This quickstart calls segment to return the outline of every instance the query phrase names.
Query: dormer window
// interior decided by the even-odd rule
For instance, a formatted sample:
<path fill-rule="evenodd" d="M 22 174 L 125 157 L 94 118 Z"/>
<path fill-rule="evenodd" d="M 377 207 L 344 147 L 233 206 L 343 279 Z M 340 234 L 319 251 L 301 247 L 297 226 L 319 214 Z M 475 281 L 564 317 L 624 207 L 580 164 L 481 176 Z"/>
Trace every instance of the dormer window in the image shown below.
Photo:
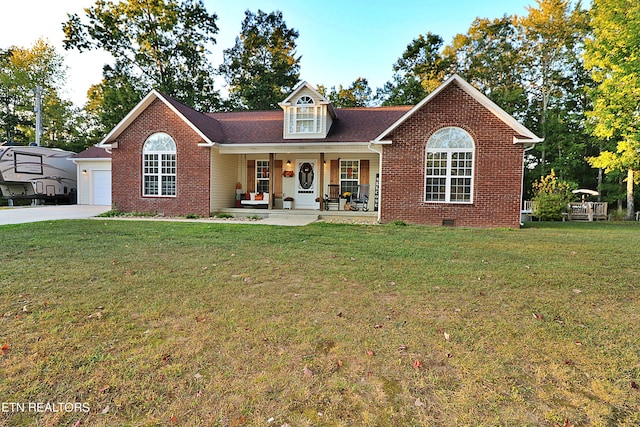
<path fill-rule="evenodd" d="M 321 107 L 316 103 L 312 97 L 304 95 L 298 98 L 295 104 L 289 108 L 289 134 L 316 134 L 322 131 L 322 118 Z"/>
<path fill-rule="evenodd" d="M 296 105 L 295 127 L 297 133 L 316 133 L 316 126 L 317 121 L 316 118 L 315 104 L 313 99 L 308 96 L 302 96 L 297 100 Z"/>
<path fill-rule="evenodd" d="M 283 139 L 317 139 L 326 138 L 333 122 L 337 118 L 335 110 L 329 101 L 319 93 L 312 86 L 305 82 L 301 82 L 296 88 L 291 95 L 279 104 L 284 110 Z"/>

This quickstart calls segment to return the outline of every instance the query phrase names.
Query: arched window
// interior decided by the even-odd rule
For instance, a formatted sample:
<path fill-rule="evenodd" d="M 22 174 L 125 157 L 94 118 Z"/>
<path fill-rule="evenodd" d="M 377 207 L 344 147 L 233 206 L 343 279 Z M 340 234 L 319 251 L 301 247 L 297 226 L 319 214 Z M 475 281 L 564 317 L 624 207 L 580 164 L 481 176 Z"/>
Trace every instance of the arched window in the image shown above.
<path fill-rule="evenodd" d="M 143 146 L 143 196 L 176 196 L 176 145 L 173 139 L 167 133 L 155 133 L 148 137 Z"/>
<path fill-rule="evenodd" d="M 436 131 L 427 142 L 426 149 L 425 174 L 425 202 L 461 203 L 472 203 L 473 185 L 474 157 L 475 146 L 473 139 L 465 130 L 455 127 L 448 127 Z"/>

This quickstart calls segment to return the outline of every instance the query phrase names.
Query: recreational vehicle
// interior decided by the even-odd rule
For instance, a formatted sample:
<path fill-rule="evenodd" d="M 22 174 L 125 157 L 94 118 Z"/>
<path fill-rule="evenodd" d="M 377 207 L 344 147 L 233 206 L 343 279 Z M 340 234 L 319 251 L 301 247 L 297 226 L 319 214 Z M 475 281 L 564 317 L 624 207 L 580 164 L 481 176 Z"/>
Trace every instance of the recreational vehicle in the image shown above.
<path fill-rule="evenodd" d="M 76 153 L 54 148 L 48 148 L 36 146 L 18 146 L 0 145 L 0 191 L 4 199 L 30 199 L 35 202 L 39 200 L 50 201 L 72 202 L 77 189 L 76 165 L 68 158 Z"/>

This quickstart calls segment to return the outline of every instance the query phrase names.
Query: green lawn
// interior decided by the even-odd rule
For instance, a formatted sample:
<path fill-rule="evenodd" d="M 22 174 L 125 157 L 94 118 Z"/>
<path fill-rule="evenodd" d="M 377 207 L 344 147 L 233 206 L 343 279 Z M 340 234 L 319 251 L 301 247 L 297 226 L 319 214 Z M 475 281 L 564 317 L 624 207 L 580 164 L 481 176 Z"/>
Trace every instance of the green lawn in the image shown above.
<path fill-rule="evenodd" d="M 640 223 L 537 223 L 520 230 L 486 230 L 390 225 L 376 226 L 315 223 L 305 227 L 279 227 L 250 224 L 178 223 L 146 221 L 91 220 L 48 222 L 0 227 L 0 405 L 0 425 L 20 426 L 378 426 L 640 426 Z M 81 411 L 21 410 L 15 403 L 80 403 Z"/>

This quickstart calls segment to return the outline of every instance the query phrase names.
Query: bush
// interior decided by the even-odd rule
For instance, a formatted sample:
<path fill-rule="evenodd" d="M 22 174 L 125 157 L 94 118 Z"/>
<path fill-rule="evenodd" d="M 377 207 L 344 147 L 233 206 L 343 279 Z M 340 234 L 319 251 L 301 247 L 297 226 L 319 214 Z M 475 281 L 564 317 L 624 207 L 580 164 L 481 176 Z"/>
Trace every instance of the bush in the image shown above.
<path fill-rule="evenodd" d="M 533 210 L 532 214 L 541 220 L 562 220 L 562 213 L 567 211 L 567 205 L 572 198 L 572 194 L 570 190 L 570 185 L 565 181 L 559 180 L 555 175 L 553 169 L 550 174 L 541 178 L 533 183 L 533 202 Z"/>

